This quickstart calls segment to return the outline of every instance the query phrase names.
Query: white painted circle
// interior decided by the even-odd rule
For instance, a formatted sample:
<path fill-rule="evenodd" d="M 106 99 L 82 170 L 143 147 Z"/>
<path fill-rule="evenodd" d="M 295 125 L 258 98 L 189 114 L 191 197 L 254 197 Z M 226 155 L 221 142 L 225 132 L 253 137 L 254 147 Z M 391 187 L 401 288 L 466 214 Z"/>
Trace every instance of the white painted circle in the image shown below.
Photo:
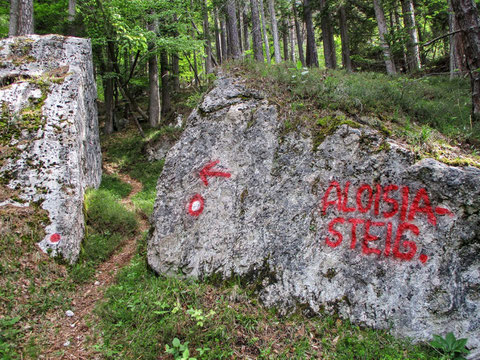
<path fill-rule="evenodd" d="M 194 212 L 197 212 L 201 207 L 201 202 L 199 200 L 195 200 L 192 204 L 191 206 L 191 210 Z"/>

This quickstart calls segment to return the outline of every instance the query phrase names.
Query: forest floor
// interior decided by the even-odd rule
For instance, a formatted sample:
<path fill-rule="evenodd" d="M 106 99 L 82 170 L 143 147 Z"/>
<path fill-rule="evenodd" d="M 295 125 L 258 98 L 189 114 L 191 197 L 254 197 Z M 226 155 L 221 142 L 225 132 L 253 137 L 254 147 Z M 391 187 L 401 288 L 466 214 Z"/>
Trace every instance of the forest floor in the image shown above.
<path fill-rule="evenodd" d="M 313 316 L 307 309 L 299 309 L 297 313 L 282 317 L 275 309 L 265 309 L 258 303 L 255 285 L 240 279 L 225 281 L 213 278 L 200 281 L 178 277 L 157 276 L 149 270 L 146 261 L 146 243 L 149 217 L 153 211 L 157 180 L 163 168 L 163 160 L 149 161 L 145 149 L 149 144 L 161 141 L 175 141 L 182 131 L 168 126 L 157 130 L 146 129 L 147 138 L 141 138 L 132 126 L 102 139 L 104 173 L 100 189 L 88 191 L 86 195 L 87 232 L 78 264 L 70 265 L 54 260 L 39 252 L 35 244 L 43 235 L 41 224 L 46 214 L 38 209 L 23 208 L 20 218 L 18 209 L 0 209 L 0 359 L 183 359 L 191 356 L 200 359 L 386 359 L 437 359 L 442 356 L 428 344 L 414 344 L 410 339 L 396 339 L 386 332 L 362 328 L 332 315 Z M 452 114 L 442 118 L 442 96 L 453 93 L 452 98 L 444 99 L 446 108 L 452 107 L 458 94 L 465 100 L 465 85 L 461 81 L 447 86 L 438 79 L 429 83 L 428 96 L 439 99 L 429 113 L 425 104 L 416 109 L 410 94 L 397 88 L 397 84 L 408 80 L 386 80 L 380 76 L 379 91 L 353 96 L 355 106 L 347 112 L 348 92 L 355 92 L 367 75 L 360 74 L 357 80 L 336 74 L 329 81 L 327 72 L 317 74 L 317 80 L 305 78 L 301 70 L 276 67 L 268 72 L 269 79 L 261 84 L 283 110 L 284 131 L 294 131 L 302 125 L 332 128 L 348 117 L 373 119 L 380 130 L 399 139 L 423 156 L 434 153 L 435 157 L 446 156 L 447 162 L 476 166 L 480 165 L 478 129 L 469 123 L 463 107 L 457 123 L 447 123 Z M 385 80 L 396 90 L 392 94 L 404 100 L 402 108 L 391 110 L 388 99 L 380 98 L 376 104 L 381 111 L 369 104 L 386 89 Z M 266 77 L 265 68 L 233 68 L 237 76 L 245 76 L 253 86 Z M 193 94 L 183 100 L 193 107 L 201 98 L 201 94 Z M 426 114 L 423 124 L 415 117 L 415 113 Z M 328 91 L 331 96 L 328 102 L 318 91 Z M 67 310 L 72 310 L 75 316 L 67 317 Z M 301 82 L 296 82 L 297 76 L 303 77 Z M 357 112 L 354 107 L 361 102 Z M 319 86 L 319 77 L 324 84 Z"/>
<path fill-rule="evenodd" d="M 95 336 L 92 325 L 96 320 L 93 311 L 98 302 L 103 299 L 106 289 L 114 283 L 118 272 L 130 262 L 137 250 L 137 243 L 143 232 L 147 231 L 150 225 L 143 216 L 137 216 L 139 233 L 123 242 L 112 256 L 95 269 L 95 275 L 85 284 L 80 285 L 73 294 L 70 301 L 75 310 L 73 317 L 66 316 L 65 312 L 54 309 L 46 315 L 51 324 L 42 335 L 45 339 L 52 339 L 47 350 L 41 353 L 47 358 L 76 359 L 93 359 L 100 356 L 91 343 Z M 103 163 L 103 174 L 112 175 L 116 174 L 122 182 L 131 185 L 132 189 L 128 196 L 120 200 L 129 211 L 134 211 L 135 207 L 131 198 L 141 192 L 143 186 L 140 182 L 123 173 L 119 173 L 112 164 Z"/>

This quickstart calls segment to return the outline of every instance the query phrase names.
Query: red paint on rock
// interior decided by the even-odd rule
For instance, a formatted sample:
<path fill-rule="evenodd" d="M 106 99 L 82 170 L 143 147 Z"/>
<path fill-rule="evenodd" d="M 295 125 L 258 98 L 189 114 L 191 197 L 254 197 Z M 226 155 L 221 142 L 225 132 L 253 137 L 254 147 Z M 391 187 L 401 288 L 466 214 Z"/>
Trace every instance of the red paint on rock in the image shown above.
<path fill-rule="evenodd" d="M 203 212 L 204 206 L 204 198 L 199 194 L 195 194 L 189 202 L 188 207 L 188 213 L 192 216 L 197 217 Z"/>
<path fill-rule="evenodd" d="M 61 238 L 60 234 L 56 233 L 55 233 L 50 236 L 50 242 L 53 243 L 57 243 L 59 242 Z"/>
<path fill-rule="evenodd" d="M 205 185 L 206 186 L 208 186 L 208 177 L 221 177 L 230 178 L 231 174 L 226 172 L 216 171 L 212 171 L 212 168 L 216 166 L 219 162 L 219 160 L 215 161 L 213 161 L 208 164 L 201 170 L 199 174 L 201 179 Z"/>

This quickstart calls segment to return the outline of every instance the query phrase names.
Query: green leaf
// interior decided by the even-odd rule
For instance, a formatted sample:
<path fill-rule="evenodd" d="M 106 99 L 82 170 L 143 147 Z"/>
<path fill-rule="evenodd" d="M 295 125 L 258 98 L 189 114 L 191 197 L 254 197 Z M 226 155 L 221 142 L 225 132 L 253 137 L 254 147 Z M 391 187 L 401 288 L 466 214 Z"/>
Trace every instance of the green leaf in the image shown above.
<path fill-rule="evenodd" d="M 175 347 L 179 347 L 181 343 L 179 339 L 178 338 L 174 338 L 172 342 L 173 346 Z"/>

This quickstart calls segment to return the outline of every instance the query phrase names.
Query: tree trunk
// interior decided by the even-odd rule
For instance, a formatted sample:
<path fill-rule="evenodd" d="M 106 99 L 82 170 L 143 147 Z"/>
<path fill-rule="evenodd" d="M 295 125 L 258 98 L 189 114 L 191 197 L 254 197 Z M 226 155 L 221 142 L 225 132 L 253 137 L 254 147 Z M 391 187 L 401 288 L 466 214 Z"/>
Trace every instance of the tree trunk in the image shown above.
<path fill-rule="evenodd" d="M 327 7 L 326 0 L 320 0 L 321 19 L 321 23 L 323 38 L 323 47 L 324 51 L 325 63 L 326 68 L 332 69 L 336 69 L 336 52 L 334 39 L 333 32 L 333 28 L 330 19 L 330 15 Z"/>
<path fill-rule="evenodd" d="M 299 58 L 302 64 L 302 66 L 305 66 L 305 60 L 303 48 L 303 38 L 302 34 L 298 20 L 297 12 L 295 2 L 295 0 L 293 0 L 292 3 L 293 15 L 294 17 L 295 29 L 297 40 L 298 50 L 299 54 Z"/>
<path fill-rule="evenodd" d="M 353 70 L 350 56 L 349 41 L 348 31 L 347 20 L 345 5 L 341 5 L 339 9 L 339 17 L 340 31 L 342 47 L 342 62 L 343 68 L 349 72 Z"/>
<path fill-rule="evenodd" d="M 177 52 L 176 52 L 172 54 L 172 66 L 173 90 L 177 93 L 180 89 L 180 78 L 179 61 L 179 57 Z M 175 15 L 174 13 L 173 18 L 175 24 L 178 20 L 176 13 Z M 178 32 L 179 31 L 175 30 L 175 36 L 178 36 Z"/>
<path fill-rule="evenodd" d="M 105 111 L 105 122 L 104 133 L 108 135 L 113 133 L 114 129 L 114 85 L 113 78 L 109 77 L 103 80 L 104 89 Z"/>
<path fill-rule="evenodd" d="M 238 34 L 238 28 L 236 12 L 235 4 L 235 0 L 227 0 L 226 6 L 227 14 L 227 22 L 229 43 L 228 45 L 230 49 L 230 56 L 234 59 L 239 59 L 241 55 Z"/>
<path fill-rule="evenodd" d="M 274 49 L 275 61 L 277 64 L 281 62 L 280 48 L 278 32 L 278 28 L 276 16 L 275 11 L 275 7 L 274 0 L 268 0 L 268 3 L 271 21 L 271 28 L 273 37 Z"/>
<path fill-rule="evenodd" d="M 251 5 L 252 27 L 252 39 L 253 45 L 254 59 L 259 62 L 264 62 L 263 48 L 262 41 L 258 8 L 257 0 L 250 0 Z"/>
<path fill-rule="evenodd" d="M 179 58 L 178 54 L 174 53 L 173 55 L 172 53 L 172 68 L 173 88 L 174 92 L 179 92 L 180 88 L 180 77 L 179 62 Z"/>
<path fill-rule="evenodd" d="M 242 39 L 243 31 L 243 21 L 242 14 L 239 8 L 237 8 L 237 18 L 238 30 L 239 46 L 240 50 L 240 54 L 243 54 L 243 43 Z"/>
<path fill-rule="evenodd" d="M 166 50 L 162 50 L 160 54 L 161 77 L 162 81 L 161 102 L 161 113 L 163 119 L 170 114 L 171 110 L 170 86 L 169 82 L 168 65 L 168 58 Z M 165 120 L 162 121 L 165 123 Z"/>
<path fill-rule="evenodd" d="M 263 4 L 263 0 L 259 0 L 260 9 L 260 13 L 263 31 L 263 36 L 265 45 L 265 49 L 267 61 L 268 64 L 272 63 L 271 62 L 271 57 L 269 45 L 268 35 L 266 25 L 264 8 Z"/>
<path fill-rule="evenodd" d="M 480 69 L 480 22 L 476 5 L 473 0 L 452 0 L 451 2 L 455 15 L 456 20 L 460 28 L 463 29 L 462 37 L 465 53 L 466 61 L 471 80 L 472 98 L 472 117 L 477 123 L 480 119 L 480 72 L 477 70 Z"/>
<path fill-rule="evenodd" d="M 288 61 L 289 54 L 288 51 L 288 25 L 285 20 L 282 20 L 282 37 L 284 56 L 284 60 L 287 61 Z"/>
<path fill-rule="evenodd" d="M 383 49 L 384 61 L 385 61 L 387 73 L 390 75 L 396 75 L 396 70 L 392 55 L 388 44 L 386 41 L 385 36 L 388 32 L 387 26 L 384 13 L 383 8 L 379 0 L 373 0 L 374 8 L 379 30 L 379 34 L 381 45 Z"/>
<path fill-rule="evenodd" d="M 210 35 L 208 15 L 207 0 L 203 0 L 203 4 L 202 2 L 203 8 L 203 26 L 205 45 L 205 51 L 206 55 L 205 64 L 205 70 L 207 75 L 211 73 L 212 73 L 213 69 L 212 62 L 212 51 L 211 46 Z"/>
<path fill-rule="evenodd" d="M 290 61 L 294 63 L 295 61 L 296 63 L 295 48 L 295 41 L 294 26 L 293 21 L 290 17 L 289 19 L 288 26 L 289 35 L 290 49 Z"/>
<path fill-rule="evenodd" d="M 220 32 L 218 18 L 218 12 L 219 11 L 215 10 L 214 17 L 215 35 L 216 55 L 219 63 L 221 64 L 222 62 L 222 54 L 221 45 Z"/>
<path fill-rule="evenodd" d="M 160 123 L 160 113 L 161 109 L 159 87 L 158 66 L 158 62 L 155 43 L 151 42 L 148 47 L 149 52 L 150 52 L 148 60 L 149 84 L 149 123 L 151 127 L 157 127 Z M 156 35 L 158 32 L 158 20 L 156 17 L 148 26 L 148 30 L 153 31 Z"/>
<path fill-rule="evenodd" d="M 450 78 L 452 79 L 460 76 L 466 72 L 464 58 L 464 52 L 462 38 L 461 40 L 462 35 L 461 33 L 458 33 L 450 35 Z M 449 0 L 449 27 L 450 33 L 459 30 L 459 27 L 454 14 L 453 10 L 451 6 L 451 1 Z"/>
<path fill-rule="evenodd" d="M 17 34 L 18 17 L 19 9 L 19 0 L 10 0 L 10 14 L 9 31 L 9 35 L 10 37 L 18 35 Z"/>
<path fill-rule="evenodd" d="M 421 69 L 421 64 L 419 46 L 419 41 L 415 18 L 414 6 L 413 5 L 412 0 L 401 0 L 403 16 L 404 18 L 404 25 L 407 30 L 409 34 L 409 40 L 407 43 L 407 49 L 408 67 L 410 71 L 415 71 Z"/>
<path fill-rule="evenodd" d="M 9 36 L 21 36 L 30 34 L 34 33 L 33 16 L 33 0 L 11 0 L 9 33 Z"/>
<path fill-rule="evenodd" d="M 248 28 L 249 24 L 247 13 L 247 8 L 248 4 L 244 4 L 244 7 L 242 11 L 243 23 L 243 29 L 244 51 L 248 51 L 250 49 L 249 32 Z"/>
<path fill-rule="evenodd" d="M 69 0 L 68 7 L 68 20 L 70 23 L 74 21 L 75 20 L 76 10 L 76 0 Z"/>
<path fill-rule="evenodd" d="M 226 29 L 225 18 L 222 14 L 220 17 L 221 32 L 220 30 L 221 41 L 222 59 L 222 61 L 225 61 L 227 59 L 228 55 L 227 43 L 226 38 Z"/>
<path fill-rule="evenodd" d="M 307 38 L 306 55 L 306 65 L 309 67 L 318 67 L 319 65 L 315 39 L 315 35 L 313 26 L 311 5 L 310 4 L 310 0 L 304 0 L 304 19 L 306 27 Z"/>

